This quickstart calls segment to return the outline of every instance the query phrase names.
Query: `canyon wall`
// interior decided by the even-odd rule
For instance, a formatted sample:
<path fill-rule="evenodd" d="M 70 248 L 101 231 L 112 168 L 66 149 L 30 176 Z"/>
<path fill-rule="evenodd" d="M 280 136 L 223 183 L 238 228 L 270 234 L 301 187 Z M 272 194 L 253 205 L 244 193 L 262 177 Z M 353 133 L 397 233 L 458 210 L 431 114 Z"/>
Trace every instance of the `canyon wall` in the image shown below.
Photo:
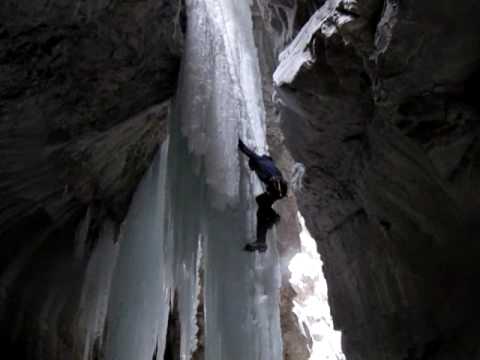
<path fill-rule="evenodd" d="M 6 0 L 0 4 L 0 156 L 2 163 L 0 170 L 0 237 L 2 244 L 0 255 L 0 296 L 1 338 L 4 351 L 17 359 L 77 359 L 88 346 L 93 349 L 92 357 L 100 358 L 100 344 L 88 344 L 86 333 L 90 328 L 101 333 L 94 336 L 99 340 L 102 331 L 92 314 L 104 311 L 101 303 L 86 303 L 81 294 L 99 295 L 98 302 L 105 301 L 101 291 L 107 292 L 115 261 L 118 226 L 125 216 L 133 192 L 166 134 L 169 100 L 175 92 L 182 47 L 184 21 L 178 1 L 161 0 L 119 1 L 28 1 Z"/>
<path fill-rule="evenodd" d="M 322 254 L 335 326 L 343 332 L 344 351 L 350 360 L 435 360 L 480 358 L 477 331 L 477 246 L 480 200 L 476 186 L 480 181 L 478 82 L 480 65 L 479 4 L 473 0 L 450 2 L 446 0 L 258 0 L 254 2 L 257 45 L 263 74 L 263 93 L 267 105 L 269 148 L 287 174 L 296 160 L 307 166 L 302 191 L 297 193 L 297 201 Z M 124 219 L 134 190 L 166 134 L 169 100 L 175 92 L 185 23 L 178 1 L 34 1 L 4 0 L 0 5 L 0 193 L 3 202 L 0 209 L 0 298 L 1 338 L 5 353 L 12 352 L 17 359 L 79 359 L 88 347 L 88 358 L 101 359 L 102 322 L 95 323 L 105 310 L 104 297 L 95 298 L 99 289 L 107 288 L 116 261 L 118 224 Z M 287 259 L 298 246 L 295 199 L 291 197 L 281 211 L 286 223 L 279 229 L 282 253 Z M 295 318 L 283 317 L 284 341 L 292 359 L 305 359 L 307 339 L 296 337 Z M 283 310 L 290 308 L 292 295 L 285 286 Z M 97 331 L 91 339 L 84 334 L 90 327 Z M 79 295 L 91 294 L 94 304 Z"/>
<path fill-rule="evenodd" d="M 479 193 L 476 189 L 480 174 L 479 111 L 477 97 L 480 58 L 479 23 L 476 19 L 480 4 L 472 0 L 463 0 L 453 4 L 449 1 L 343 0 L 313 1 L 259 1 L 265 22 L 272 25 L 270 31 L 281 52 L 274 77 L 277 104 L 282 114 L 282 127 L 288 148 L 295 159 L 307 166 L 303 192 L 298 194 L 299 205 L 324 260 L 324 270 L 329 287 L 330 303 L 335 324 L 343 333 L 343 347 L 348 359 L 359 360 L 392 359 L 479 359 L 476 304 L 479 300 L 475 284 L 479 267 L 475 259 L 478 252 Z"/>

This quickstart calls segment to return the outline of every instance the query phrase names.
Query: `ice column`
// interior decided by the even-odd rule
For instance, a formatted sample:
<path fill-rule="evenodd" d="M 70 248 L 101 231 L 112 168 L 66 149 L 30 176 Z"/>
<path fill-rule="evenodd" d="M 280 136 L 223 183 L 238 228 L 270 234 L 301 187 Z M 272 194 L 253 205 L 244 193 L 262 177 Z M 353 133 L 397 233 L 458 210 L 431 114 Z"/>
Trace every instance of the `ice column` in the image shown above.
<path fill-rule="evenodd" d="M 80 296 L 80 310 L 77 322 L 77 326 L 82 336 L 79 337 L 83 343 L 81 349 L 76 349 L 78 353 L 82 353 L 82 360 L 86 360 L 95 358 L 95 352 L 102 348 L 103 334 L 105 327 L 105 322 L 110 292 L 111 282 L 118 254 L 118 243 L 114 244 L 115 229 L 115 225 L 107 221 L 103 226 L 94 252 L 89 260 L 85 275 L 85 279 Z M 85 230 L 85 239 L 87 227 L 80 230 Z"/>
<path fill-rule="evenodd" d="M 187 0 L 188 23 L 184 58 L 174 114 L 170 129 L 171 135 L 168 170 L 168 194 L 167 205 L 171 212 L 170 230 L 172 234 L 175 257 L 175 281 L 178 290 L 182 329 L 182 359 L 188 359 L 193 346 L 195 302 L 196 265 L 199 239 L 203 241 L 204 264 L 205 340 L 205 358 L 209 360 L 276 360 L 282 358 L 282 350 L 279 315 L 279 298 L 280 276 L 274 233 L 268 238 L 269 250 L 264 254 L 243 253 L 242 246 L 255 238 L 256 208 L 254 196 L 262 190 L 259 183 L 237 151 L 238 136 L 260 153 L 266 152 L 265 118 L 256 48 L 254 42 L 249 1 L 227 0 Z"/>
<path fill-rule="evenodd" d="M 203 292 L 205 309 L 205 358 L 209 360 L 281 360 L 282 356 L 279 310 L 280 273 L 274 230 L 268 237 L 269 250 L 262 255 L 241 251 L 246 242 L 255 240 L 256 207 L 255 196 L 263 190 L 257 179 L 249 170 L 237 149 L 239 136 L 259 153 L 266 152 L 265 120 L 259 70 L 249 2 L 234 0 L 186 0 L 188 20 L 184 59 L 170 126 L 170 138 L 139 186 L 121 232 L 117 260 L 107 316 L 106 359 L 123 360 L 150 360 L 156 348 L 158 358 L 163 356 L 170 298 L 175 293 L 177 297 L 181 328 L 181 359 L 188 360 L 195 347 L 199 244 L 202 243 L 204 277 Z"/>
<path fill-rule="evenodd" d="M 165 206 L 165 189 L 168 140 L 163 145 L 152 166 L 144 177 L 135 194 L 126 219 L 122 226 L 119 238 L 120 249 L 113 281 L 107 320 L 106 360 L 151 360 L 158 343 L 158 354 L 163 354 L 166 335 L 172 277 L 171 253 L 169 254 L 169 242 L 165 232 L 164 219 L 166 219 Z"/>

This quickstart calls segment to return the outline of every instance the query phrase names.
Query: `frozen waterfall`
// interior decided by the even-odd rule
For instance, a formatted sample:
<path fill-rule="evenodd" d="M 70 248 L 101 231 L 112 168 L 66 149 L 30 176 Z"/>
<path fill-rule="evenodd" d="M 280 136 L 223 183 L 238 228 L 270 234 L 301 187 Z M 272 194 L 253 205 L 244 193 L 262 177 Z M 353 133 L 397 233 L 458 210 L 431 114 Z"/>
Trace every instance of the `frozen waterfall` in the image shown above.
<path fill-rule="evenodd" d="M 114 277 L 107 321 L 107 360 L 151 360 L 156 348 L 158 360 L 163 357 L 170 298 L 176 292 L 181 322 L 181 359 L 189 359 L 195 347 L 198 277 L 198 266 L 203 267 L 204 281 L 201 294 L 204 298 L 205 328 L 205 360 L 280 360 L 282 356 L 279 304 L 280 272 L 274 230 L 268 235 L 269 250 L 263 254 L 242 252 L 245 243 L 255 240 L 256 209 L 255 196 L 262 191 L 260 184 L 237 151 L 238 137 L 259 152 L 266 152 L 265 117 L 249 1 L 232 0 L 186 0 L 188 22 L 184 57 L 177 95 L 171 112 L 170 137 L 137 191 L 127 218 L 121 230 L 119 253 Z M 200 242 L 203 256 L 198 255 Z"/>
<path fill-rule="evenodd" d="M 199 239 L 203 239 L 204 267 L 205 335 L 205 358 L 210 360 L 281 359 L 282 355 L 278 301 L 280 282 L 278 259 L 274 241 L 271 237 L 269 251 L 262 256 L 243 252 L 241 248 L 255 237 L 256 208 L 254 196 L 262 190 L 257 179 L 247 168 L 245 160 L 240 158 L 237 148 L 239 135 L 250 145 L 257 144 L 261 153 L 266 150 L 265 120 L 258 64 L 249 3 L 245 1 L 227 0 L 189 0 L 187 4 L 188 24 L 184 60 L 174 115 L 172 119 L 168 177 L 169 206 L 172 210 L 172 226 L 176 251 L 176 284 L 187 284 L 179 293 L 185 327 L 182 341 L 192 338 L 194 331 L 191 326 L 195 308 L 191 289 L 194 285 L 196 254 Z M 188 359 L 188 349 L 194 346 L 182 343 L 182 356 Z"/>
<path fill-rule="evenodd" d="M 164 165 L 167 161 L 168 141 L 167 141 L 148 172 L 144 177 L 137 190 L 119 236 L 120 248 L 114 275 L 107 319 L 106 360 L 151 360 L 156 347 L 159 353 L 163 354 L 166 334 L 169 308 L 170 292 L 172 285 L 172 260 L 171 248 L 164 233 L 165 203 L 166 174 Z"/>

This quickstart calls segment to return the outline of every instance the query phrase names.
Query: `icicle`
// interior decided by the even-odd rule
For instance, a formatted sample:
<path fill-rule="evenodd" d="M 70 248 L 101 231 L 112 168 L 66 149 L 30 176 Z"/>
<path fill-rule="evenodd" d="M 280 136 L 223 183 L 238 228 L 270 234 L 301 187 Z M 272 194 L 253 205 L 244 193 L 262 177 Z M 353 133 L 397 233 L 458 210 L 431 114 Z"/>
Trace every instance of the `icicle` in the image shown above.
<path fill-rule="evenodd" d="M 168 240 L 164 232 L 165 206 L 165 189 L 168 140 L 163 145 L 152 166 L 141 182 L 135 194 L 126 219 L 122 227 L 119 241 L 120 249 L 110 298 L 107 328 L 106 359 L 113 360 L 151 360 L 158 342 L 158 354 L 164 353 L 169 306 L 169 291 L 172 281 L 171 266 L 168 259 L 172 255 L 167 253 L 168 245 L 164 242 Z"/>
<path fill-rule="evenodd" d="M 107 315 L 107 311 L 112 279 L 118 254 L 118 244 L 114 244 L 115 232 L 115 225 L 111 223 L 107 222 L 103 227 L 94 250 L 88 264 L 80 300 L 80 311 L 78 315 L 78 323 L 79 333 L 82 334 L 83 348 L 76 351 L 83 355 L 82 360 L 88 360 L 94 358 L 94 351 L 102 348 L 103 332 Z M 88 211 L 83 224 L 87 224 L 90 220 L 90 214 Z M 85 231 L 84 225 L 80 224 L 80 232 Z"/>

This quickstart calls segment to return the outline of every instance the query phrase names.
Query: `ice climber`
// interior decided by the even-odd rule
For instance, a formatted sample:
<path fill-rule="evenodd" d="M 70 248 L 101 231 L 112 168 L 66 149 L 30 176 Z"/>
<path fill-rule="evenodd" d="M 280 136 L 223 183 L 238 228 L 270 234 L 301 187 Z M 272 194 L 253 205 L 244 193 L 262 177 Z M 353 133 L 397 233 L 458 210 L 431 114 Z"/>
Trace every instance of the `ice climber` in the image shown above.
<path fill-rule="evenodd" d="M 256 173 L 259 178 L 266 186 L 266 191 L 255 198 L 258 205 L 257 214 L 257 238 L 255 242 L 248 243 L 244 249 L 252 252 L 257 250 L 262 253 L 267 250 L 266 239 L 267 230 L 280 221 L 280 215 L 272 209 L 273 203 L 287 195 L 288 188 L 287 183 L 271 157 L 267 155 L 258 155 L 250 149 L 239 139 L 238 147 L 240 151 L 247 155 L 249 159 L 248 163 L 250 169 Z"/>

